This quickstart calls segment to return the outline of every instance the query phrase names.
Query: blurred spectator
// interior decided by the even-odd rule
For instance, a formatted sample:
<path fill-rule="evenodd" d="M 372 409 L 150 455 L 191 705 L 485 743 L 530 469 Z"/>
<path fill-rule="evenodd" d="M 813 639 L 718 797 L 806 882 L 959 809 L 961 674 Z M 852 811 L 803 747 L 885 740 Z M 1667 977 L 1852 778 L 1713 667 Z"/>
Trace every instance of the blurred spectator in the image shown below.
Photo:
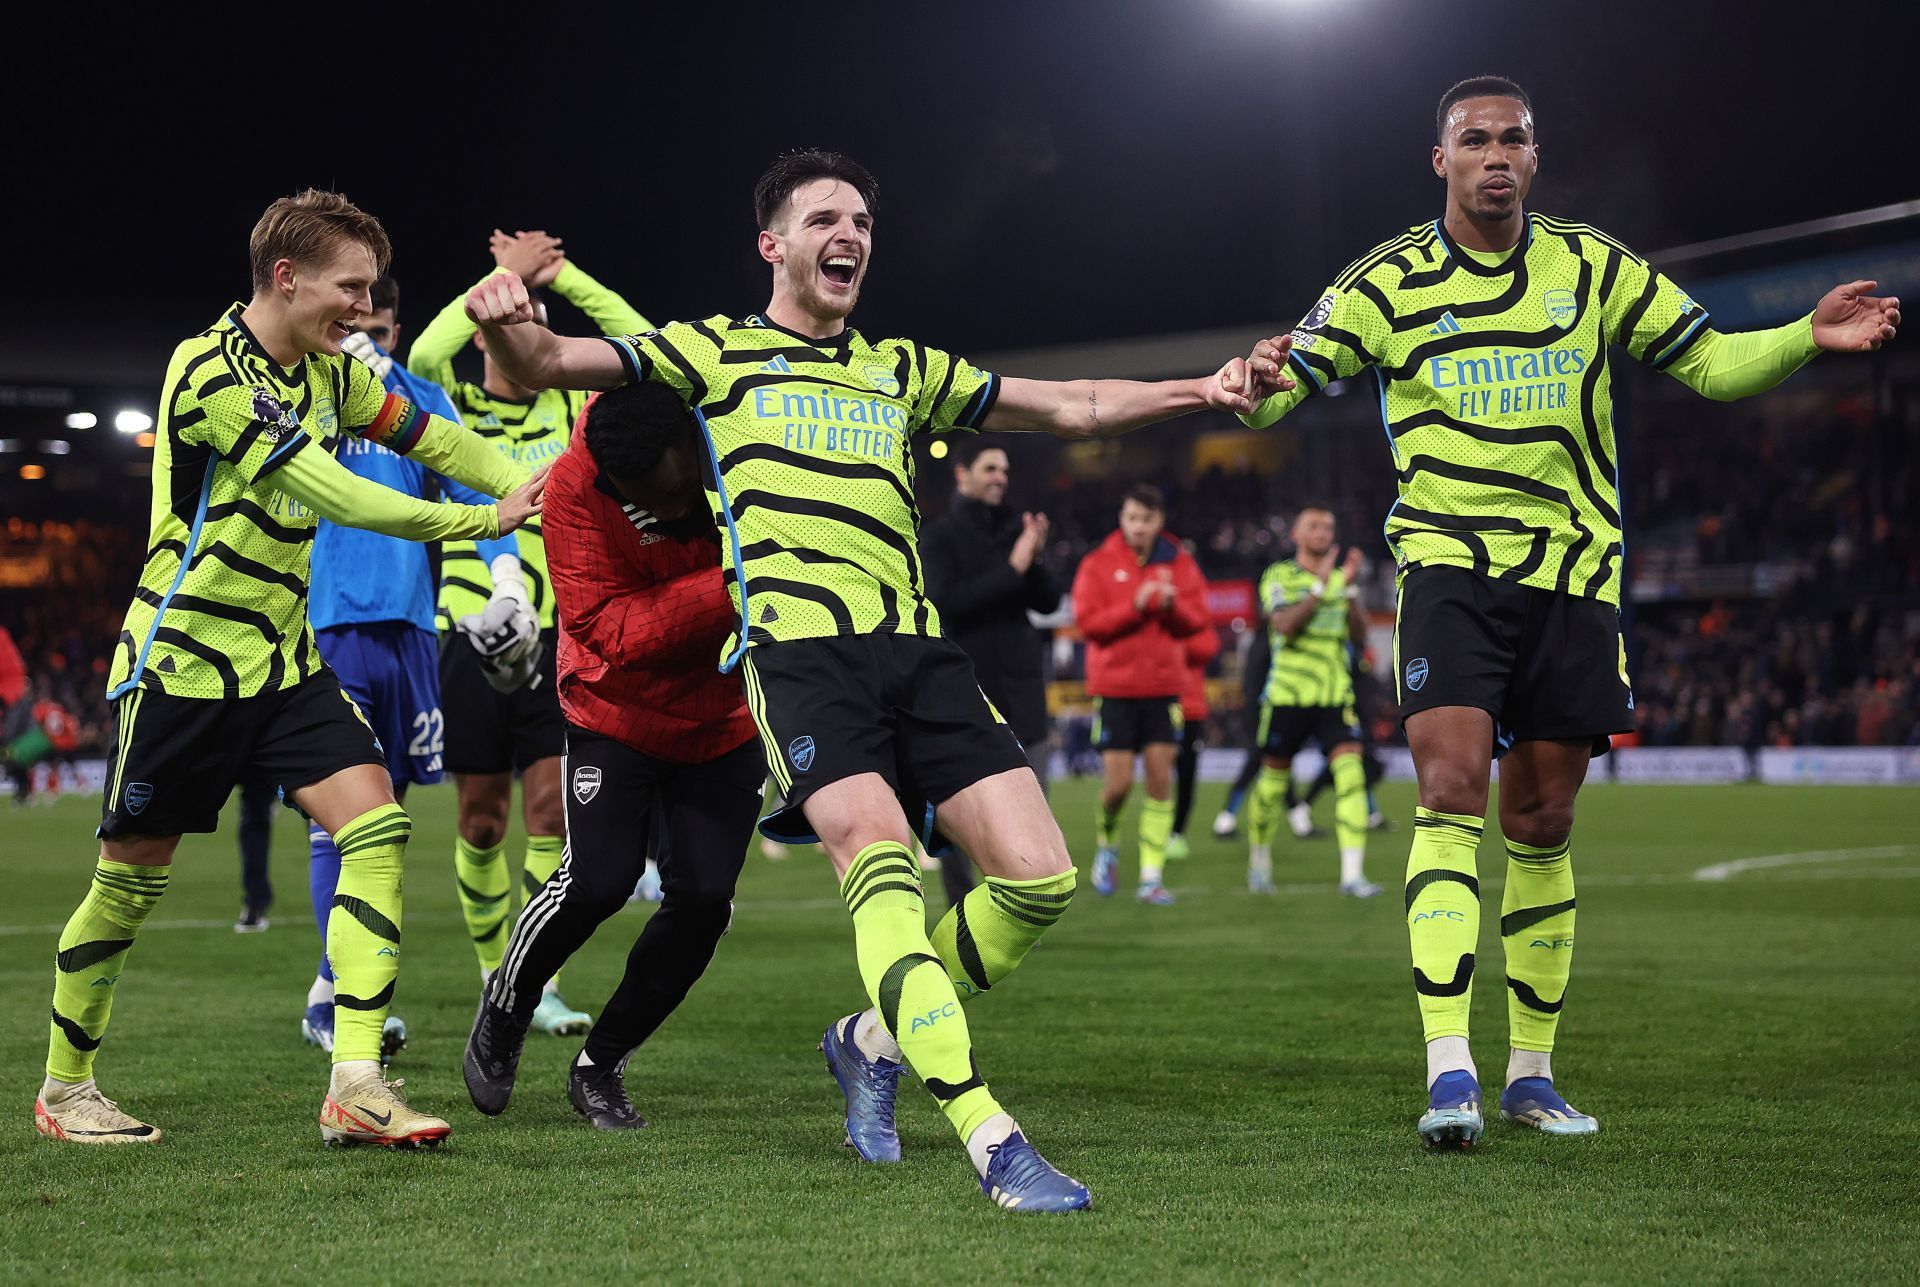
<path fill-rule="evenodd" d="M 30 569 L 32 583 L 20 586 L 18 578 L 0 590 L 0 631 L 8 635 L 38 699 L 50 700 L 72 716 L 78 754 L 103 753 L 111 737 L 111 713 L 105 699 L 106 674 L 145 550 L 145 527 L 122 527 L 89 521 L 32 523 L 15 518 L 0 527 L 0 558 L 9 566 Z M 8 672 L 6 649 L 0 645 L 0 679 Z"/>
<path fill-rule="evenodd" d="M 1641 607 L 1632 636 L 1640 654 L 1633 676 L 1642 745 L 1728 745 L 1745 747 L 1811 745 L 1920 746 L 1920 607 L 1877 609 L 1863 605 L 1831 612 L 1807 603 L 1812 588 L 1798 583 L 1770 603 L 1716 604 L 1701 618 L 1684 609 Z"/>

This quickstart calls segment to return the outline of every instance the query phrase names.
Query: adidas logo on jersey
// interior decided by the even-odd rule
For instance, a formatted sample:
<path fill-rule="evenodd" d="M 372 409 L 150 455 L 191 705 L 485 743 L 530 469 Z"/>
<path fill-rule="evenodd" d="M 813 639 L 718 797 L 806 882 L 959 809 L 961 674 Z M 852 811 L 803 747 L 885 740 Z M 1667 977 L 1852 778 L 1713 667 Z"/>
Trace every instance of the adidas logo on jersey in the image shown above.
<path fill-rule="evenodd" d="M 1452 315 L 1450 311 L 1444 312 L 1438 322 L 1427 333 L 1431 335 L 1438 335 L 1458 333 L 1464 329 Z"/>
<path fill-rule="evenodd" d="M 762 365 L 761 369 L 766 371 L 782 373 L 793 373 L 793 369 L 784 356 L 777 356 Z"/>
<path fill-rule="evenodd" d="M 649 545 L 667 539 L 660 533 L 648 530 L 658 522 L 656 514 L 628 502 L 622 504 L 622 510 L 639 535 L 641 546 Z"/>

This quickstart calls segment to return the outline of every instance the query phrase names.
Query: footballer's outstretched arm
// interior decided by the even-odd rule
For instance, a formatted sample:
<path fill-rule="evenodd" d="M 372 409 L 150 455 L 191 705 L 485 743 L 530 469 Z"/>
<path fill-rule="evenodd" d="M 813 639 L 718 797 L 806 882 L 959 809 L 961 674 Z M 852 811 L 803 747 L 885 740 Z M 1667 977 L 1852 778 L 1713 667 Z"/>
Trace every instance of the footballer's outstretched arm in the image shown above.
<path fill-rule="evenodd" d="M 1004 378 L 996 400 L 980 427 L 985 430 L 1045 432 L 1068 439 L 1097 439 L 1119 434 L 1210 406 L 1234 414 L 1251 414 L 1260 401 L 1272 393 L 1293 388 L 1293 381 L 1283 371 L 1263 372 L 1242 358 L 1232 358 L 1211 376 L 1169 381 L 1095 380 L 1057 381 Z"/>
<path fill-rule="evenodd" d="M 407 454 L 433 470 L 461 484 L 495 498 L 507 495 L 526 480 L 526 470 L 487 440 L 460 424 L 427 412 L 427 422 L 417 441 Z"/>
<path fill-rule="evenodd" d="M 1828 291 L 1810 315 L 1777 328 L 1725 333 L 1708 329 L 1666 370 L 1696 391 L 1714 400 L 1731 401 L 1769 390 L 1786 379 L 1819 352 L 1873 352 L 1896 337 L 1901 317 L 1898 298 L 1869 296 L 1877 282 L 1856 280 Z"/>
<path fill-rule="evenodd" d="M 528 518 L 538 513 L 548 470 L 544 466 L 496 505 L 473 506 L 423 501 L 354 474 L 322 449 L 301 449 L 263 481 L 335 523 L 408 540 L 493 539 L 520 526 Z"/>
<path fill-rule="evenodd" d="M 489 357 L 508 379 L 529 389 L 551 388 L 608 390 L 626 383 L 627 372 L 617 351 L 601 338 L 560 337 L 535 321 L 532 304 L 522 279 L 513 272 L 500 272 L 481 281 L 466 295 L 465 315 L 486 333 Z"/>

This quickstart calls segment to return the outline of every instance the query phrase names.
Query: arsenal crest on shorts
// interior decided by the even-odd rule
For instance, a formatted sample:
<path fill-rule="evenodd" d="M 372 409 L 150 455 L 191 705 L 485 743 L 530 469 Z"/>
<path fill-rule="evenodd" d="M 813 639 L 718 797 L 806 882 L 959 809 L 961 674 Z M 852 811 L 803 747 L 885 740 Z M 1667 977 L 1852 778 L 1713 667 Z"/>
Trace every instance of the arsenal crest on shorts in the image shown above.
<path fill-rule="evenodd" d="M 572 782 L 573 793 L 578 801 L 583 805 L 591 801 L 597 794 L 602 782 L 602 772 L 598 766 L 584 765 L 575 770 Z"/>

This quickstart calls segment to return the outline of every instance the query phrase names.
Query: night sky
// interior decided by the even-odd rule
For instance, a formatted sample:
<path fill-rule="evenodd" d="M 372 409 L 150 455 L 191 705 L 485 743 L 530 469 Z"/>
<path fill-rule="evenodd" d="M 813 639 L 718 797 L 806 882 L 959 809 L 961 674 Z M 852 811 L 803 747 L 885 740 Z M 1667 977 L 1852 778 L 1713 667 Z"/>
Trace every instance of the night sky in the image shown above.
<path fill-rule="evenodd" d="M 156 385 L 169 349 L 247 291 L 246 234 L 268 200 L 309 185 L 341 189 L 386 223 L 412 329 L 488 268 L 488 230 L 539 226 L 565 237 L 570 255 L 654 319 L 756 311 L 767 299 L 767 273 L 754 254 L 749 189 L 775 151 L 830 146 L 860 158 L 881 181 L 875 261 L 856 324 L 974 353 L 1297 317 L 1331 273 L 1368 246 L 1438 212 L 1441 188 L 1428 167 L 1434 102 L 1454 79 L 1486 71 L 1514 76 L 1534 94 L 1543 162 L 1530 207 L 1598 224 L 1642 251 L 1920 196 L 1911 154 L 1920 116 L 1891 39 L 1894 6 L 1862 6 L 1859 26 L 1767 19 L 1758 5 L 1416 3 L 1412 0 L 1201 0 L 1034 3 L 786 5 L 623 6 L 615 17 L 551 5 L 497 13 L 469 7 L 458 21 L 355 30 L 374 7 L 313 8 L 303 24 L 216 38 L 217 23 L 143 31 L 93 31 L 9 69 L 7 230 L 17 284 L 0 351 L 0 379 Z"/>

